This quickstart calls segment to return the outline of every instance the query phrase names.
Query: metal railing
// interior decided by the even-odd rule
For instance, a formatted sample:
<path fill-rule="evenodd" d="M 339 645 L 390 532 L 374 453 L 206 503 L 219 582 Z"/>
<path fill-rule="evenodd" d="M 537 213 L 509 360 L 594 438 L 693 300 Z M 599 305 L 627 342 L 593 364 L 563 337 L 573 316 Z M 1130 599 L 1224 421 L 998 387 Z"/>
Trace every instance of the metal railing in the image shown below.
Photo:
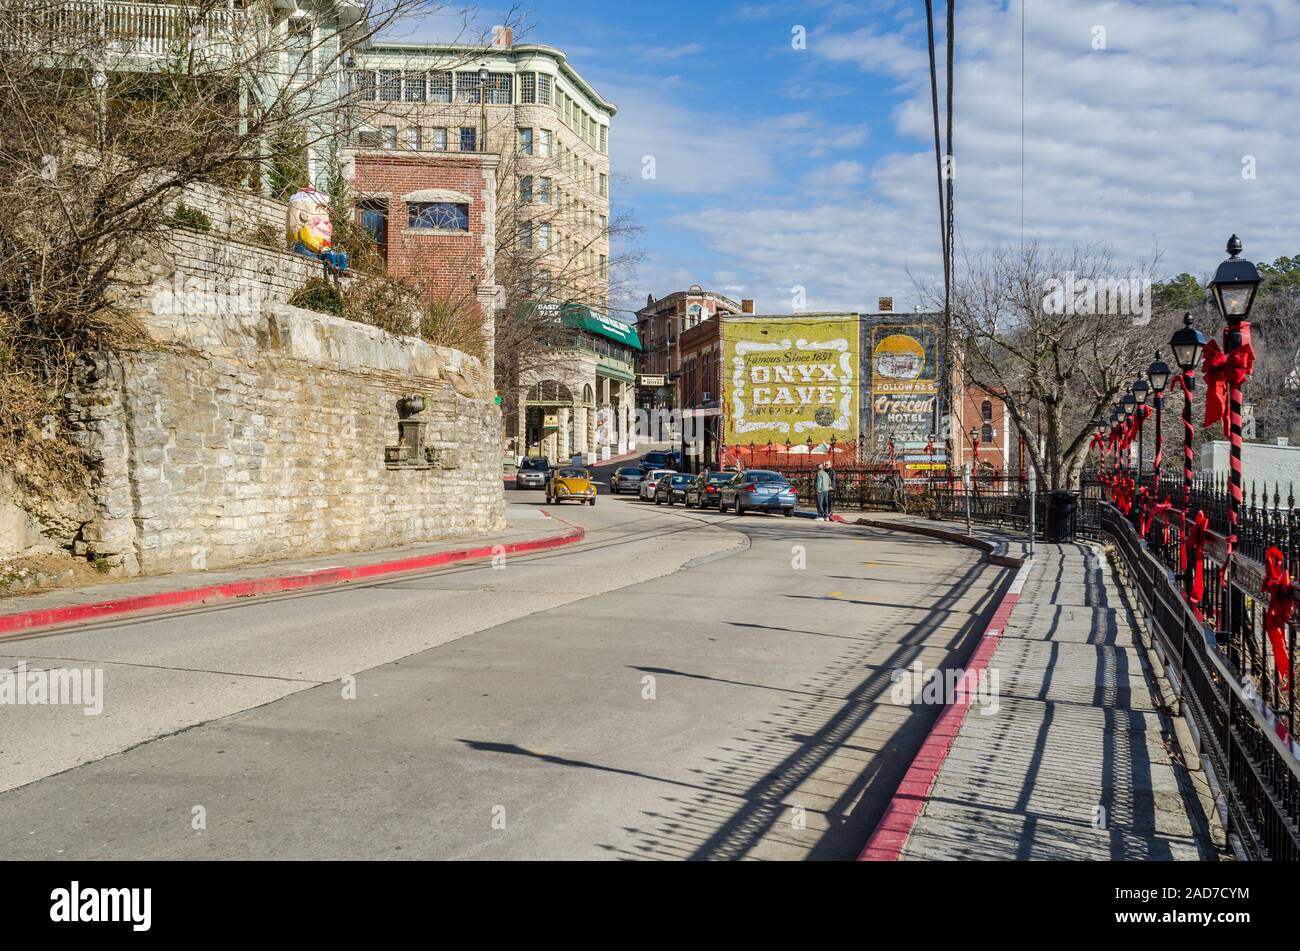
<path fill-rule="evenodd" d="M 250 13 L 235 5 L 138 3 L 119 0 L 57 0 L 12 8 L 7 17 L 8 45 L 22 46 L 36 43 L 50 52 L 92 55 L 98 48 L 111 55 L 159 58 L 190 48 L 226 54 L 252 30 L 260 31 L 267 21 L 264 15 Z"/>
<path fill-rule="evenodd" d="M 1296 566 L 1297 514 L 1289 492 L 1284 504 L 1278 487 L 1271 493 L 1248 494 L 1239 523 L 1238 542 L 1230 559 L 1223 531 L 1227 524 L 1227 485 L 1205 479 L 1194 485 L 1186 515 L 1181 509 L 1182 483 L 1161 481 L 1158 494 L 1150 477 L 1144 507 L 1169 498 L 1175 506 L 1144 518 L 1136 505 L 1126 514 L 1111 501 L 1112 492 L 1105 483 L 1088 474 L 1079 493 L 1074 527 L 1081 534 L 1113 544 L 1181 708 L 1197 736 L 1205 759 L 1217 781 L 1216 804 L 1232 842 L 1254 860 L 1300 860 L 1300 745 L 1296 744 L 1294 694 L 1281 680 L 1274 648 L 1263 627 L 1261 599 L 1264 568 L 1258 559 L 1272 546 L 1282 551 L 1286 564 Z M 1029 500 L 1013 479 L 973 487 L 969 499 L 972 520 L 1024 533 L 1028 530 Z M 965 519 L 967 494 L 959 483 L 930 485 L 927 493 L 939 518 Z M 1197 512 L 1203 512 L 1213 527 L 1196 546 L 1183 544 Z M 1292 671 L 1296 661 L 1296 618 L 1286 624 L 1285 648 Z M 1046 517 L 1053 500 L 1039 499 L 1038 526 L 1050 528 Z M 1194 600 L 1195 562 L 1201 561 L 1202 591 Z"/>

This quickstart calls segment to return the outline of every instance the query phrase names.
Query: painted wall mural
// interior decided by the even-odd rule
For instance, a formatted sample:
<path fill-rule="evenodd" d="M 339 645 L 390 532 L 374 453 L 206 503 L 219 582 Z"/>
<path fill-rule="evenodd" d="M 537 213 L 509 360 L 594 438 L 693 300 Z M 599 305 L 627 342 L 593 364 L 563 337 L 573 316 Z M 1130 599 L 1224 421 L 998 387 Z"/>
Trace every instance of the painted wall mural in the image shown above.
<path fill-rule="evenodd" d="M 896 460 L 908 476 L 923 476 L 931 464 L 941 467 L 944 461 L 942 440 L 937 438 L 934 456 L 924 450 L 940 422 L 937 417 L 940 394 L 941 324 L 936 316 L 916 315 L 912 317 L 863 318 L 861 327 L 865 382 L 862 426 L 868 451 L 885 458 L 892 436 Z"/>
<path fill-rule="evenodd" d="M 782 446 L 788 441 L 795 446 L 828 445 L 833 437 L 839 450 L 853 451 L 859 436 L 859 332 L 857 315 L 822 317 L 767 319 L 729 319 L 723 322 L 725 441 L 729 445 Z"/>

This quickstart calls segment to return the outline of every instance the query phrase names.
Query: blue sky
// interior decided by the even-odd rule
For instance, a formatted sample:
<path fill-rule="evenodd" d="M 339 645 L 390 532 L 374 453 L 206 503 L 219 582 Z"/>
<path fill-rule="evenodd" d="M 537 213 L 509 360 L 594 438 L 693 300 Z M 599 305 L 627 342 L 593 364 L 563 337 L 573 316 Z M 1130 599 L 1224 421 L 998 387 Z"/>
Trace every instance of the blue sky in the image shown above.
<path fill-rule="evenodd" d="M 644 230 L 634 242 L 645 258 L 617 307 L 632 308 L 695 282 L 736 297 L 756 297 L 760 312 L 790 312 L 793 287 L 805 287 L 808 309 L 872 309 L 881 295 L 909 308 L 940 270 L 923 2 L 917 0 L 814 1 L 805 3 L 554 0 L 524 0 L 525 41 L 558 46 L 593 85 L 621 108 L 613 123 L 614 205 L 630 210 Z M 1230 232 L 1242 234 L 1249 256 L 1265 259 L 1300 253 L 1295 210 L 1300 207 L 1300 69 L 1300 0 L 1201 3 L 1190 0 L 1025 0 L 1025 237 L 1051 244 L 1096 243 L 1113 248 L 1118 271 L 1158 257 L 1157 273 L 1212 272 Z M 957 9 L 957 219 L 959 256 L 1020 240 L 1021 5 L 1017 0 L 962 0 Z M 792 48 L 794 27 L 806 30 L 806 49 Z M 640 175 L 646 155 L 655 157 L 656 177 Z M 501 12 L 485 8 L 483 25 Z"/>

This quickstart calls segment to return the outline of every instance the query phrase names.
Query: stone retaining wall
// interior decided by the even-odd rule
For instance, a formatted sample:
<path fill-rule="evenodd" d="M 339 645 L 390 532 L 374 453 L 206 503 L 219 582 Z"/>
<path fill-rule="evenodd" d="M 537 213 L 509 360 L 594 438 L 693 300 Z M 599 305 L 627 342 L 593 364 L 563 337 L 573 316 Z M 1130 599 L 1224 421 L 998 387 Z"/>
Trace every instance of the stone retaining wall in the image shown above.
<path fill-rule="evenodd" d="M 393 546 L 502 529 L 505 521 L 499 458 L 501 419 L 481 364 L 465 354 L 272 301 L 254 314 L 137 310 L 151 341 L 138 349 L 101 354 L 88 363 L 72 413 L 78 439 L 101 470 L 94 501 L 98 512 L 73 543 L 77 555 L 100 555 L 128 574 L 227 567 L 276 558 Z M 428 444 L 437 450 L 437 466 L 389 468 L 383 450 L 398 443 L 398 400 L 414 392 L 425 396 Z"/>

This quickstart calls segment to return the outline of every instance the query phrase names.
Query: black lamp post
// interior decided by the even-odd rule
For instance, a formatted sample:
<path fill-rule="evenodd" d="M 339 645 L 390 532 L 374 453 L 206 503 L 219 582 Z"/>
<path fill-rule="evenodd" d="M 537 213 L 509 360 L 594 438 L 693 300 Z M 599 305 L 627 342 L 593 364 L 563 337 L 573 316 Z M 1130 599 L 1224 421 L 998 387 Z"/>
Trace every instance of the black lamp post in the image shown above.
<path fill-rule="evenodd" d="M 1135 410 L 1137 421 L 1137 441 L 1138 445 L 1137 458 L 1138 462 L 1137 471 L 1137 483 L 1140 487 L 1143 478 L 1144 466 L 1143 427 L 1146 414 L 1142 409 L 1147 405 L 1152 387 L 1140 376 L 1132 385 L 1131 390 L 1136 402 Z"/>
<path fill-rule="evenodd" d="M 1153 462 L 1153 492 L 1157 497 L 1160 493 L 1160 481 L 1163 458 L 1163 445 L 1164 441 L 1162 420 L 1164 393 L 1171 375 L 1171 368 L 1163 361 L 1161 353 L 1158 349 L 1155 353 L 1155 360 L 1147 367 L 1147 377 L 1152 390 L 1155 413 L 1156 436 L 1155 441 L 1155 452 Z"/>
<path fill-rule="evenodd" d="M 1120 400 L 1120 407 L 1123 413 L 1126 435 L 1137 405 L 1135 396 L 1130 391 Z M 1130 439 L 1129 443 L 1124 449 L 1124 463 L 1126 479 L 1132 480 L 1133 468 L 1133 452 Z M 1132 514 L 1132 508 L 1129 513 Z"/>
<path fill-rule="evenodd" d="M 479 151 L 485 153 L 487 149 L 488 130 L 486 105 L 488 98 L 488 87 L 490 79 L 490 72 L 485 62 L 480 67 L 478 74 L 480 81 L 480 87 L 479 91 L 481 108 L 481 121 L 482 127 L 481 132 L 482 136 Z"/>
<path fill-rule="evenodd" d="M 1208 341 L 1205 335 L 1194 328 L 1190 311 L 1184 315 L 1184 326 L 1172 335 L 1170 343 L 1175 362 L 1181 371 L 1179 378 L 1184 397 L 1182 418 L 1184 439 L 1183 494 L 1181 525 L 1181 538 L 1186 539 L 1186 521 L 1189 515 L 1193 477 L 1193 444 L 1195 433 L 1192 417 L 1192 396 L 1195 386 L 1195 372 L 1200 360 L 1201 353 Z M 1184 580 L 1185 587 L 1190 596 L 1192 576 L 1192 567 L 1189 562 Z"/>
<path fill-rule="evenodd" d="M 1220 265 L 1209 287 L 1225 324 L 1223 335 L 1223 352 L 1231 364 L 1237 351 L 1250 344 L 1250 325 L 1248 320 L 1255 296 L 1262 279 L 1255 265 L 1239 257 L 1243 247 L 1241 240 L 1235 234 L 1230 237 L 1226 249 L 1230 257 Z M 1229 533 L 1225 568 L 1230 563 L 1236 540 L 1243 497 L 1242 480 L 1242 385 L 1233 375 L 1229 381 L 1230 467 Z"/>

